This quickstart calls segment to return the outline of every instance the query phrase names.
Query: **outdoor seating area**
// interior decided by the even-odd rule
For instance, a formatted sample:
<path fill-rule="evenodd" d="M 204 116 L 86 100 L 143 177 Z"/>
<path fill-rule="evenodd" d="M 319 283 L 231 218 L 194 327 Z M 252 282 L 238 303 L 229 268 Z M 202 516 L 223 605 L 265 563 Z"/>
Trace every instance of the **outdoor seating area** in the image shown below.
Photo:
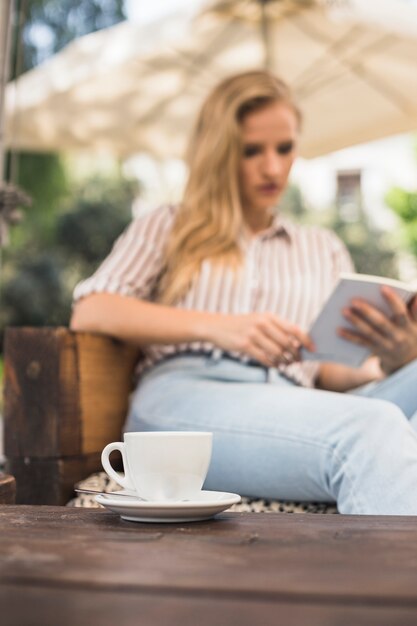
<path fill-rule="evenodd" d="M 0 4 L 0 466 L 0 626 L 334 626 L 415 626 L 417 622 L 417 75 L 417 0 L 76 0 L 3 0 Z"/>
<path fill-rule="evenodd" d="M 100 452 L 108 442 L 122 438 L 121 430 L 133 379 L 133 369 L 136 353 L 126 346 L 102 337 L 74 333 L 67 329 L 9 328 L 6 333 L 5 348 L 5 449 L 8 470 L 17 478 L 17 504 L 45 504 L 92 508 L 99 507 L 92 494 L 75 494 L 74 487 L 110 492 L 121 488 L 101 470 Z M 330 503 L 302 503 L 275 501 L 244 497 L 241 503 L 233 505 L 232 510 L 239 512 L 315 513 L 336 513 L 336 507 Z"/>

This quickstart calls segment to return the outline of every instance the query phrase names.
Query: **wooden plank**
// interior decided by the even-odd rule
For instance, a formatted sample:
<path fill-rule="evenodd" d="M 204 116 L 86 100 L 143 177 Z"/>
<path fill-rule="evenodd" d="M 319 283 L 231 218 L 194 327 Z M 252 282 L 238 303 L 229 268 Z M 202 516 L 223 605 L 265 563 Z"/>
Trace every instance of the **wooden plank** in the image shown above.
<path fill-rule="evenodd" d="M 82 439 L 83 417 L 80 404 L 79 359 L 75 334 L 65 328 L 57 328 L 52 330 L 57 339 L 57 352 L 56 357 L 58 372 L 57 406 L 55 416 L 58 434 L 58 447 L 43 456 L 49 457 L 82 455 Z M 39 456 L 33 453 L 29 456 Z"/>
<path fill-rule="evenodd" d="M 7 457 L 51 458 L 100 452 L 105 445 L 111 441 L 120 439 L 120 434 L 127 410 L 129 393 L 133 385 L 133 370 L 138 357 L 138 349 L 106 337 L 85 333 L 75 333 L 66 328 L 7 328 L 5 342 L 5 451 Z"/>
<path fill-rule="evenodd" d="M 133 374 L 134 368 L 138 358 L 138 349 L 111 339 L 83 333 L 77 333 L 77 343 L 79 378 L 79 391 L 82 421 L 82 452 L 88 454 L 94 452 L 101 451 L 108 442 L 120 440 L 122 428 L 127 414 L 129 394 L 132 390 L 134 381 Z"/>
<path fill-rule="evenodd" d="M 17 484 L 16 499 L 16 504 L 29 504 L 64 505 L 74 496 L 74 484 L 92 473 L 102 469 L 99 453 L 76 457 L 50 458 L 33 459 L 28 457 L 24 459 L 18 458 L 9 458 L 6 463 L 7 471 L 14 475 Z"/>
<path fill-rule="evenodd" d="M 227 599 L 215 597 L 198 597 L 187 593 L 179 595 L 145 592 L 125 593 L 111 590 L 101 591 L 80 589 L 72 585 L 65 588 L 53 587 L 33 587 L 17 584 L 0 586 L 1 626 L 74 626 L 90 626 L 96 624 L 103 626 L 118 624 L 125 626 L 181 626 L 188 625 L 211 626 L 215 625 L 240 626 L 276 626 L 280 624 L 287 626 L 298 626 L 306 624 L 310 626 L 398 626 L 416 626 L 416 612 L 414 608 L 335 605 L 308 603 L 275 602 L 248 600 L 243 596 L 238 599 Z"/>
<path fill-rule="evenodd" d="M 77 388 L 76 359 L 74 338 L 66 328 L 7 328 L 5 336 L 5 367 L 4 371 L 5 407 L 5 452 L 7 457 L 54 457 L 64 455 L 75 455 L 81 453 L 81 427 Z"/>
<path fill-rule="evenodd" d="M 45 507 L 0 507 L 0 582 L 7 585 L 23 579 L 26 584 L 41 586 L 53 581 L 56 586 L 74 585 L 93 590 L 116 589 L 121 592 L 190 593 L 232 600 L 238 598 L 259 602 L 296 602 L 360 606 L 409 608 L 417 611 L 417 517 L 386 517 L 226 513 L 209 522 L 182 524 L 143 524 L 128 522 L 105 510 L 86 510 Z"/>
<path fill-rule="evenodd" d="M 133 371 L 138 355 L 138 350 L 106 337 L 84 333 L 75 333 L 66 328 L 7 328 L 5 343 L 5 450 L 9 470 L 17 477 L 17 503 L 64 504 L 71 495 L 73 483 L 87 477 L 88 473 L 102 469 L 98 459 L 102 449 L 108 443 L 121 437 L 121 428 L 127 412 L 128 395 L 133 383 Z"/>

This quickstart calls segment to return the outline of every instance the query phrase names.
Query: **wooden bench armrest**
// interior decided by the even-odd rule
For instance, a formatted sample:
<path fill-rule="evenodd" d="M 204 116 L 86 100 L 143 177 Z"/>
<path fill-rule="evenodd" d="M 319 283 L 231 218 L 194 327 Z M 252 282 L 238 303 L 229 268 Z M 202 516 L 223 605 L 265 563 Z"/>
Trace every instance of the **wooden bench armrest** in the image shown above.
<path fill-rule="evenodd" d="M 127 413 L 129 393 L 132 389 L 134 380 L 133 372 L 139 356 L 138 349 L 107 337 L 88 333 L 74 332 L 65 327 L 49 328 L 19 328 L 11 327 L 6 329 L 4 348 L 4 393 L 5 451 L 8 472 L 15 476 L 17 484 L 16 501 L 20 503 L 47 504 L 64 504 L 71 496 L 75 482 L 100 469 L 100 452 L 108 442 L 120 439 L 122 426 Z"/>

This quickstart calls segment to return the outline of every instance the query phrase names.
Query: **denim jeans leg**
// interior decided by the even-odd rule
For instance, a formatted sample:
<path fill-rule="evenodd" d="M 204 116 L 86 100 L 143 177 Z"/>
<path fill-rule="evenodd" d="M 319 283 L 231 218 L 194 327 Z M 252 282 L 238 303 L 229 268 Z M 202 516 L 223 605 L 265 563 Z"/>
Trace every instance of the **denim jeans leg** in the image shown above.
<path fill-rule="evenodd" d="M 359 395 L 365 397 L 382 399 L 392 402 L 398 406 L 409 420 L 413 427 L 417 430 L 417 358 L 401 368 L 383 380 L 377 382 L 373 382 L 349 392 L 354 395 Z"/>
<path fill-rule="evenodd" d="M 392 403 L 377 399 L 296 387 L 284 379 L 274 384 L 266 383 L 265 370 L 221 359 L 217 364 L 195 357 L 181 357 L 158 366 L 142 379 L 134 396 L 126 430 L 208 430 L 214 433 L 213 456 L 205 485 L 207 489 L 237 492 L 244 495 L 291 500 L 322 501 L 336 501 L 340 513 L 377 514 L 417 514 L 417 437 L 401 410 Z"/>

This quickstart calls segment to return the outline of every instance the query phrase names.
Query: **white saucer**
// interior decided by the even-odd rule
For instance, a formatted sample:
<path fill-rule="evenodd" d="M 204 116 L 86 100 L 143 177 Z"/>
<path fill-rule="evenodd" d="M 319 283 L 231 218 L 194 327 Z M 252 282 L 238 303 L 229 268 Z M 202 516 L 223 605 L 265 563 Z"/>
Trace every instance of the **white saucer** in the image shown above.
<path fill-rule="evenodd" d="M 201 491 L 196 498 L 191 501 L 165 502 L 146 501 L 133 496 L 117 496 L 125 491 L 120 491 L 104 495 L 95 495 L 95 501 L 121 516 L 124 520 L 140 522 L 155 522 L 159 523 L 199 521 L 209 519 L 215 515 L 227 509 L 234 504 L 240 502 L 241 497 L 237 494 L 213 491 Z"/>

